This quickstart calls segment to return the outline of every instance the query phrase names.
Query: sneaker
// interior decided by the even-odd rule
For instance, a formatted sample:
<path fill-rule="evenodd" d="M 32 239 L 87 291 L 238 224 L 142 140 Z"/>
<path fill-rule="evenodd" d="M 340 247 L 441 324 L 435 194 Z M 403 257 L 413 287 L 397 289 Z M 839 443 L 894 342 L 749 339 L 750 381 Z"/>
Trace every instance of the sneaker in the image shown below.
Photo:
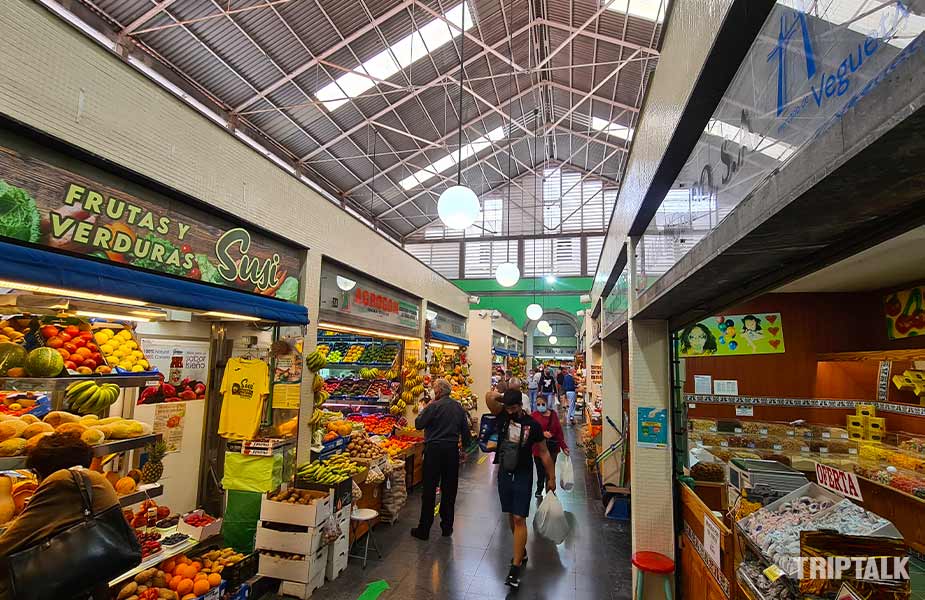
<path fill-rule="evenodd" d="M 528 557 L 526 553 L 525 553 L 522 561 L 521 568 L 526 567 L 528 561 Z M 513 565 L 513 561 L 514 559 L 512 557 L 511 562 L 512 567 Z"/>
<path fill-rule="evenodd" d="M 427 541 L 429 537 L 429 532 L 420 527 L 417 527 L 410 530 L 410 534 L 414 537 L 418 539 L 423 541 Z"/>
<path fill-rule="evenodd" d="M 514 589 L 518 589 L 520 585 L 520 575 L 521 567 L 512 564 L 508 575 L 504 584 Z"/>
<path fill-rule="evenodd" d="M 451 537 L 453 534 L 453 529 L 442 529 L 442 536 L 445 537 Z"/>

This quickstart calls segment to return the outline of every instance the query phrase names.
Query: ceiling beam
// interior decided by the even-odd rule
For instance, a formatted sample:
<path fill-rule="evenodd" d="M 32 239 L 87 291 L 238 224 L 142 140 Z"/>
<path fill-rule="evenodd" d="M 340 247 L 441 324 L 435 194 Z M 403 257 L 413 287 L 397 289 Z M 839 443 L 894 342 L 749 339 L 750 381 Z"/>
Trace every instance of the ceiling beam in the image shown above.
<path fill-rule="evenodd" d="M 373 30 L 414 4 L 414 0 L 403 0 L 402 2 L 369 23 L 351 33 L 340 41 L 301 65 L 294 70 L 258 92 L 234 108 L 232 112 L 237 113 L 271 93 L 313 67 L 319 64 L 319 60 L 325 59 L 348 45 L 363 35 Z"/>
<path fill-rule="evenodd" d="M 600 102 L 617 109 L 624 110 L 634 113 L 638 113 L 639 109 L 631 105 L 625 104 L 605 97 L 594 95 L 584 101 Z M 587 91 L 579 90 L 555 81 L 547 81 L 546 84 L 556 89 L 572 94 L 580 95 L 587 94 Z"/>
<path fill-rule="evenodd" d="M 538 24 L 565 31 L 614 45 L 621 46 L 633 50 L 639 50 L 647 54 L 655 56 L 659 56 L 659 51 L 654 48 L 637 44 L 602 34 L 575 27 L 555 21 L 547 19 L 537 19 Z M 573 36 L 569 41 L 575 37 Z"/>
<path fill-rule="evenodd" d="M 610 73 L 594 86 L 582 99 L 575 103 L 560 117 L 554 122 L 554 127 L 560 124 L 567 118 L 585 101 L 592 98 L 599 89 L 604 86 L 607 82 L 621 71 L 630 62 L 628 61 L 622 63 L 610 71 Z M 639 54 L 640 50 L 636 50 L 630 55 L 630 59 Z"/>
<path fill-rule="evenodd" d="M 120 35 L 130 35 L 138 29 L 145 23 L 149 21 L 173 4 L 177 0 L 163 0 L 156 4 L 140 16 L 125 27 L 120 33 Z"/>

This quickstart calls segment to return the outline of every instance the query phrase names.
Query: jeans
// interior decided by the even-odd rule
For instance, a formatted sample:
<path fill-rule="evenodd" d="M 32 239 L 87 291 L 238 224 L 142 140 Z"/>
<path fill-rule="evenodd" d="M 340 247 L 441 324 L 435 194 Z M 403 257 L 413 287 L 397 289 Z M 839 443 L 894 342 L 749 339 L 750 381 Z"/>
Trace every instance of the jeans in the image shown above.
<path fill-rule="evenodd" d="M 444 531 L 452 531 L 454 520 L 454 509 L 458 486 L 459 462 L 459 453 L 457 445 L 447 445 L 427 444 L 424 449 L 422 487 L 423 487 L 421 513 L 419 527 L 426 532 L 430 530 L 434 520 L 434 510 L 436 502 L 436 490 L 439 484 L 441 491 L 441 499 L 439 512 L 441 519 L 441 526 Z"/>
<path fill-rule="evenodd" d="M 566 396 L 568 400 L 568 417 L 570 421 L 574 420 L 576 409 L 576 391 L 566 391 Z"/>
<path fill-rule="evenodd" d="M 540 458 L 535 456 L 534 460 L 537 477 L 536 486 L 536 494 L 540 494 L 545 491 L 546 487 L 547 475 L 545 467 Z M 559 450 L 550 451 L 550 456 L 554 465 L 556 460 Z"/>
<path fill-rule="evenodd" d="M 529 388 L 528 393 L 530 401 L 530 413 L 536 411 L 536 400 L 538 392 L 538 388 Z"/>

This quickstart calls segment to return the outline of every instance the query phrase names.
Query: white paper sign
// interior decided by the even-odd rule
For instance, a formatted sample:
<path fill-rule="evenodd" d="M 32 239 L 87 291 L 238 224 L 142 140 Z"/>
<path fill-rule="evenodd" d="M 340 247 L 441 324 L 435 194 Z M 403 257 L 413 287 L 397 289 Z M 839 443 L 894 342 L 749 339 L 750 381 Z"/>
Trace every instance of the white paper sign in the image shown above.
<path fill-rule="evenodd" d="M 711 394 L 712 388 L 712 377 L 709 375 L 694 375 L 694 382 L 695 394 L 702 395 L 707 395 Z"/>
<path fill-rule="evenodd" d="M 709 516 L 705 514 L 703 518 L 703 544 L 705 553 L 714 563 L 718 568 L 721 564 L 721 559 L 720 538 L 721 534 L 719 529 Z"/>
<path fill-rule="evenodd" d="M 738 395 L 738 391 L 737 380 L 715 380 L 713 383 L 715 395 Z"/>
<path fill-rule="evenodd" d="M 743 417 L 750 417 L 754 416 L 754 410 L 753 406 L 749 405 L 742 405 L 740 406 L 736 405 L 735 412 L 736 416 Z"/>

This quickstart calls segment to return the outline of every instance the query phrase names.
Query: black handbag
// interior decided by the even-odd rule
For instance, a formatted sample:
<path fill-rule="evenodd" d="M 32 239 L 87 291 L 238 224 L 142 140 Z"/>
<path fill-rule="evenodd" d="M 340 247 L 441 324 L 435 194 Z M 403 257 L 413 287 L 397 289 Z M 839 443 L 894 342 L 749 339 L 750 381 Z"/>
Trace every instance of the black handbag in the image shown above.
<path fill-rule="evenodd" d="M 118 504 L 99 513 L 94 513 L 92 486 L 89 478 L 82 470 L 72 469 L 71 476 L 80 492 L 82 503 L 82 520 L 66 529 L 56 533 L 26 549 L 10 555 L 6 560 L 13 599 L 19 600 L 42 600 L 87 597 L 95 589 L 140 564 L 142 558 L 140 545 L 134 532 L 126 521 Z"/>

